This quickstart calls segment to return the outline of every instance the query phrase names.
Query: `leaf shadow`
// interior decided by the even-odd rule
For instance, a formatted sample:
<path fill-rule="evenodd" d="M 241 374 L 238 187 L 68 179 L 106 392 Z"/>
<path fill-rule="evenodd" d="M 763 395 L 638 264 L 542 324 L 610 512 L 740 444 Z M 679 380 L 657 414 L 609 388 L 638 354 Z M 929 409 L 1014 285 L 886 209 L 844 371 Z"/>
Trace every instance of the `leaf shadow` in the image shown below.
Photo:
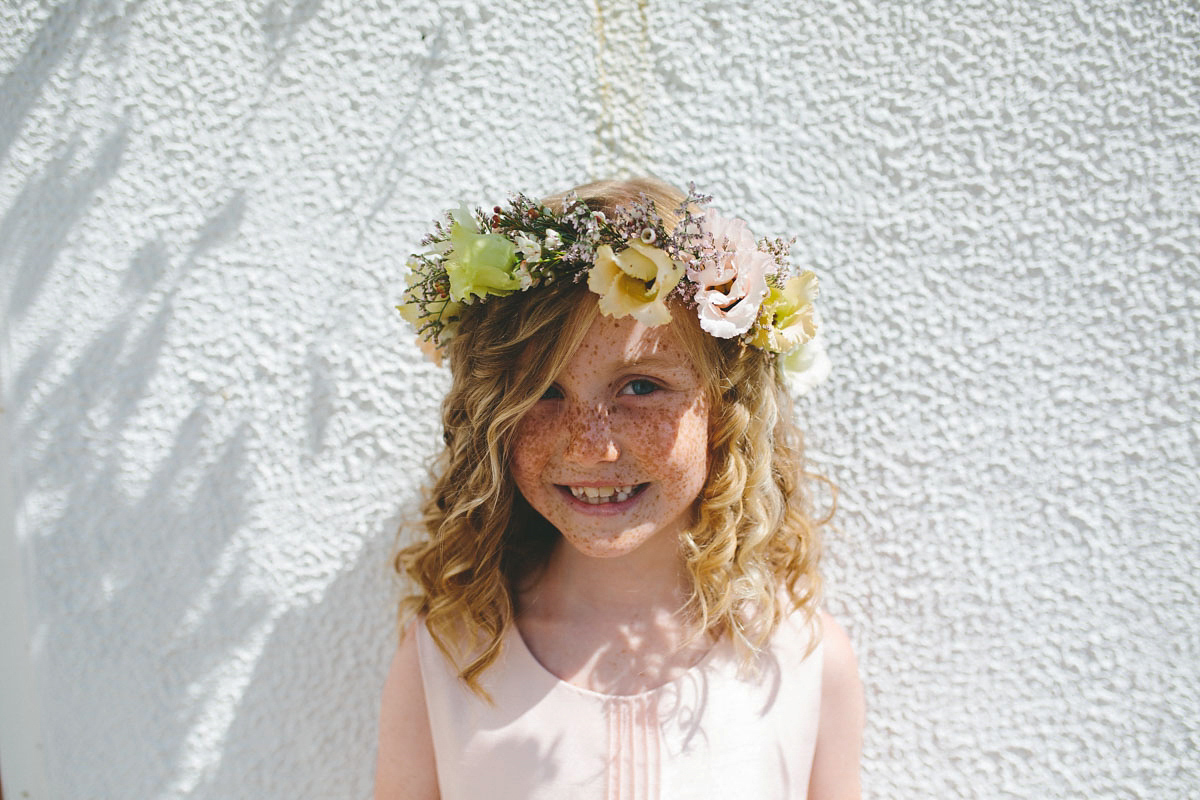
<path fill-rule="evenodd" d="M 182 418 L 170 412 L 180 398 L 163 397 L 151 384 L 163 364 L 180 356 L 170 341 L 178 291 L 203 253 L 236 235 L 246 208 L 243 193 L 236 192 L 204 223 L 179 266 L 170 265 L 165 242 L 153 238 L 138 247 L 122 277 L 123 294 L 106 321 L 75 353 L 68 352 L 62 330 L 49 334 L 12 367 L 6 416 L 12 426 L 13 472 L 19 515 L 33 514 L 37 524 L 25 531 L 30 622 L 46 737 L 47 769 L 61 796 L 152 796 L 175 779 L 204 706 L 195 703 L 195 692 L 219 691 L 226 666 L 258 633 L 270 610 L 268 599 L 249 591 L 237 536 L 249 516 L 250 428 L 229 419 L 205 397 L 186 399 Z M 60 259 L 63 245 L 99 188 L 115 171 L 126 133 L 124 123 L 108 135 L 93 165 L 71 174 L 74 144 L 29 182 L 0 225 L 3 241 L 23 244 L 8 304 L 13 310 L 27 309 Z M 155 464 L 146 464 L 131 441 L 162 440 L 165 453 Z M 130 730 L 140 745 L 154 741 L 153 753 L 131 749 Z M 162 413 L 146 412 L 145 403 L 157 404 Z M 108 769 L 84 769 L 80 765 L 101 763 Z"/>

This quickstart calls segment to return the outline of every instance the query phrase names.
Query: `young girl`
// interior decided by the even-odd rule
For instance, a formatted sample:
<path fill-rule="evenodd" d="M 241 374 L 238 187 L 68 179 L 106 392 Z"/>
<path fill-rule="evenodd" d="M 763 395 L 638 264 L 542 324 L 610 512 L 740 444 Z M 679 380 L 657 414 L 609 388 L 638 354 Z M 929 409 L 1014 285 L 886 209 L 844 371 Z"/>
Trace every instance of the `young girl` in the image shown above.
<path fill-rule="evenodd" d="M 443 409 L 445 446 L 424 511 L 425 536 L 399 553 L 396 568 L 417 584 L 404 609 L 417 617 L 406 629 L 384 686 L 375 798 L 449 799 L 858 798 L 863 702 L 854 656 L 843 630 L 819 609 L 818 525 L 811 515 L 799 435 L 791 418 L 789 392 L 820 379 L 827 368 L 816 337 L 815 276 L 790 268 L 786 242 L 756 242 L 742 222 L 702 210 L 705 198 L 650 181 L 592 183 L 539 204 L 521 196 L 489 213 L 457 210 L 426 239 L 427 251 L 410 259 L 411 279 L 401 310 L 429 348 L 448 357 L 454 379 Z"/>

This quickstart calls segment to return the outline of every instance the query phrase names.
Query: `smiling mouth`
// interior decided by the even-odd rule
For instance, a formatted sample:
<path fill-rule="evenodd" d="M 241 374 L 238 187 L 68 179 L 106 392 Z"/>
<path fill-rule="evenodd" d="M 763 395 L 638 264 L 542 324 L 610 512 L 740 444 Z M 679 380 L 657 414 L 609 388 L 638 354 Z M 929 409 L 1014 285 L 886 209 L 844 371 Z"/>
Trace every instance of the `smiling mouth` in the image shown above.
<path fill-rule="evenodd" d="M 581 487 L 565 485 L 560 487 L 568 491 L 576 500 L 591 505 L 599 505 L 619 503 L 624 502 L 644 490 L 649 485 L 646 483 L 633 485 L 602 487 Z"/>

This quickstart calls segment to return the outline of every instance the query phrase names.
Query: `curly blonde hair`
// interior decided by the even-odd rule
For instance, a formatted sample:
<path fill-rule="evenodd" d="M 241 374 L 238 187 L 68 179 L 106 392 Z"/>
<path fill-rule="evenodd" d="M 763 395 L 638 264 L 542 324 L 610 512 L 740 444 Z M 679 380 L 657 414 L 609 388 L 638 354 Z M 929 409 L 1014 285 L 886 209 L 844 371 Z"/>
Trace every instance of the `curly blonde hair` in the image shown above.
<path fill-rule="evenodd" d="M 425 536 L 399 550 L 393 562 L 397 572 L 413 581 L 416 589 L 401 602 L 401 620 L 420 614 L 437 646 L 459 667 L 461 680 L 486 698 L 479 679 L 501 653 L 503 638 L 515 621 L 517 588 L 537 574 L 560 537 L 557 531 L 528 505 L 515 486 L 508 467 L 516 430 L 523 416 L 552 383 L 577 348 L 598 310 L 585 286 L 566 282 L 467 307 L 447 353 L 453 378 L 442 409 L 445 447 L 433 468 L 433 483 L 421 507 Z M 793 420 L 791 400 L 773 355 L 733 339 L 719 339 L 703 332 L 689 314 L 675 314 L 675 328 L 704 379 L 710 403 L 708 476 L 694 507 L 693 522 L 681 538 L 681 553 L 692 590 L 684 610 L 695 637 L 729 635 L 747 658 L 762 648 L 783 617 L 796 608 L 813 623 L 821 591 L 819 529 L 834 512 L 815 519 L 808 487 L 820 478 L 804 470 L 802 436 Z M 659 181 L 640 179 L 587 184 L 572 191 L 592 208 L 607 213 L 644 195 L 653 201 L 669 230 L 686 195 Z M 565 192 L 544 202 L 561 209 Z"/>

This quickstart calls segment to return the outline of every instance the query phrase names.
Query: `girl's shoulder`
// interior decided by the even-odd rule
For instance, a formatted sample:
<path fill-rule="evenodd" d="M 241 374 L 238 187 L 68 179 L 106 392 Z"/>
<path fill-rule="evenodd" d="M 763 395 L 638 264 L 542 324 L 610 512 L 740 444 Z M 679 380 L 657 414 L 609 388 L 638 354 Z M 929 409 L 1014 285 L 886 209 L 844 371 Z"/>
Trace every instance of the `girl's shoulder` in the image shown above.
<path fill-rule="evenodd" d="M 862 692 L 855 652 L 849 635 L 830 613 L 822 609 L 789 608 L 772 638 L 769 650 L 781 665 L 790 664 L 792 669 L 799 669 L 815 676 L 822 696 L 822 706 L 829 704 L 843 708 Z"/>
<path fill-rule="evenodd" d="M 436 798 L 438 794 L 432 735 L 426 712 L 426 701 L 420 666 L 417 638 L 420 622 L 416 621 L 407 627 L 395 652 L 383 687 L 377 756 L 375 797 L 379 800 L 395 798 Z"/>
<path fill-rule="evenodd" d="M 781 590 L 778 597 L 780 612 L 780 620 L 774 636 L 774 641 L 778 642 L 781 637 L 789 639 L 796 645 L 801 646 L 806 657 L 822 649 L 824 642 L 824 633 L 827 627 L 840 628 L 830 615 L 818 606 L 812 605 L 798 605 Z"/>
<path fill-rule="evenodd" d="M 418 631 L 423 624 L 420 619 L 415 619 L 404 627 L 390 663 L 384 687 L 386 701 L 389 694 L 395 699 L 403 697 L 408 701 L 419 698 L 423 703 L 423 691 L 419 656 Z"/>
<path fill-rule="evenodd" d="M 832 616 L 822 610 L 819 617 L 821 627 L 822 673 L 819 726 L 809 790 L 809 798 L 846 797 L 859 797 L 861 792 L 858 773 L 861 756 L 863 732 L 865 725 L 865 701 L 856 658 L 850 638 Z"/>
<path fill-rule="evenodd" d="M 835 700 L 845 695 L 856 693 L 861 696 L 861 685 L 858 675 L 858 666 L 851 639 L 843 627 L 827 611 L 821 610 L 817 616 L 820 633 L 820 640 L 823 662 L 823 695 L 827 691 L 832 692 Z"/>
<path fill-rule="evenodd" d="M 858 666 L 851 639 L 845 630 L 828 611 L 818 609 L 811 612 L 803 609 L 791 609 L 782 622 L 780 627 L 787 630 L 786 637 L 791 640 L 793 648 L 803 648 L 805 660 L 814 656 L 820 659 L 823 691 L 832 691 L 836 696 L 845 692 L 862 691 L 858 679 Z"/>

